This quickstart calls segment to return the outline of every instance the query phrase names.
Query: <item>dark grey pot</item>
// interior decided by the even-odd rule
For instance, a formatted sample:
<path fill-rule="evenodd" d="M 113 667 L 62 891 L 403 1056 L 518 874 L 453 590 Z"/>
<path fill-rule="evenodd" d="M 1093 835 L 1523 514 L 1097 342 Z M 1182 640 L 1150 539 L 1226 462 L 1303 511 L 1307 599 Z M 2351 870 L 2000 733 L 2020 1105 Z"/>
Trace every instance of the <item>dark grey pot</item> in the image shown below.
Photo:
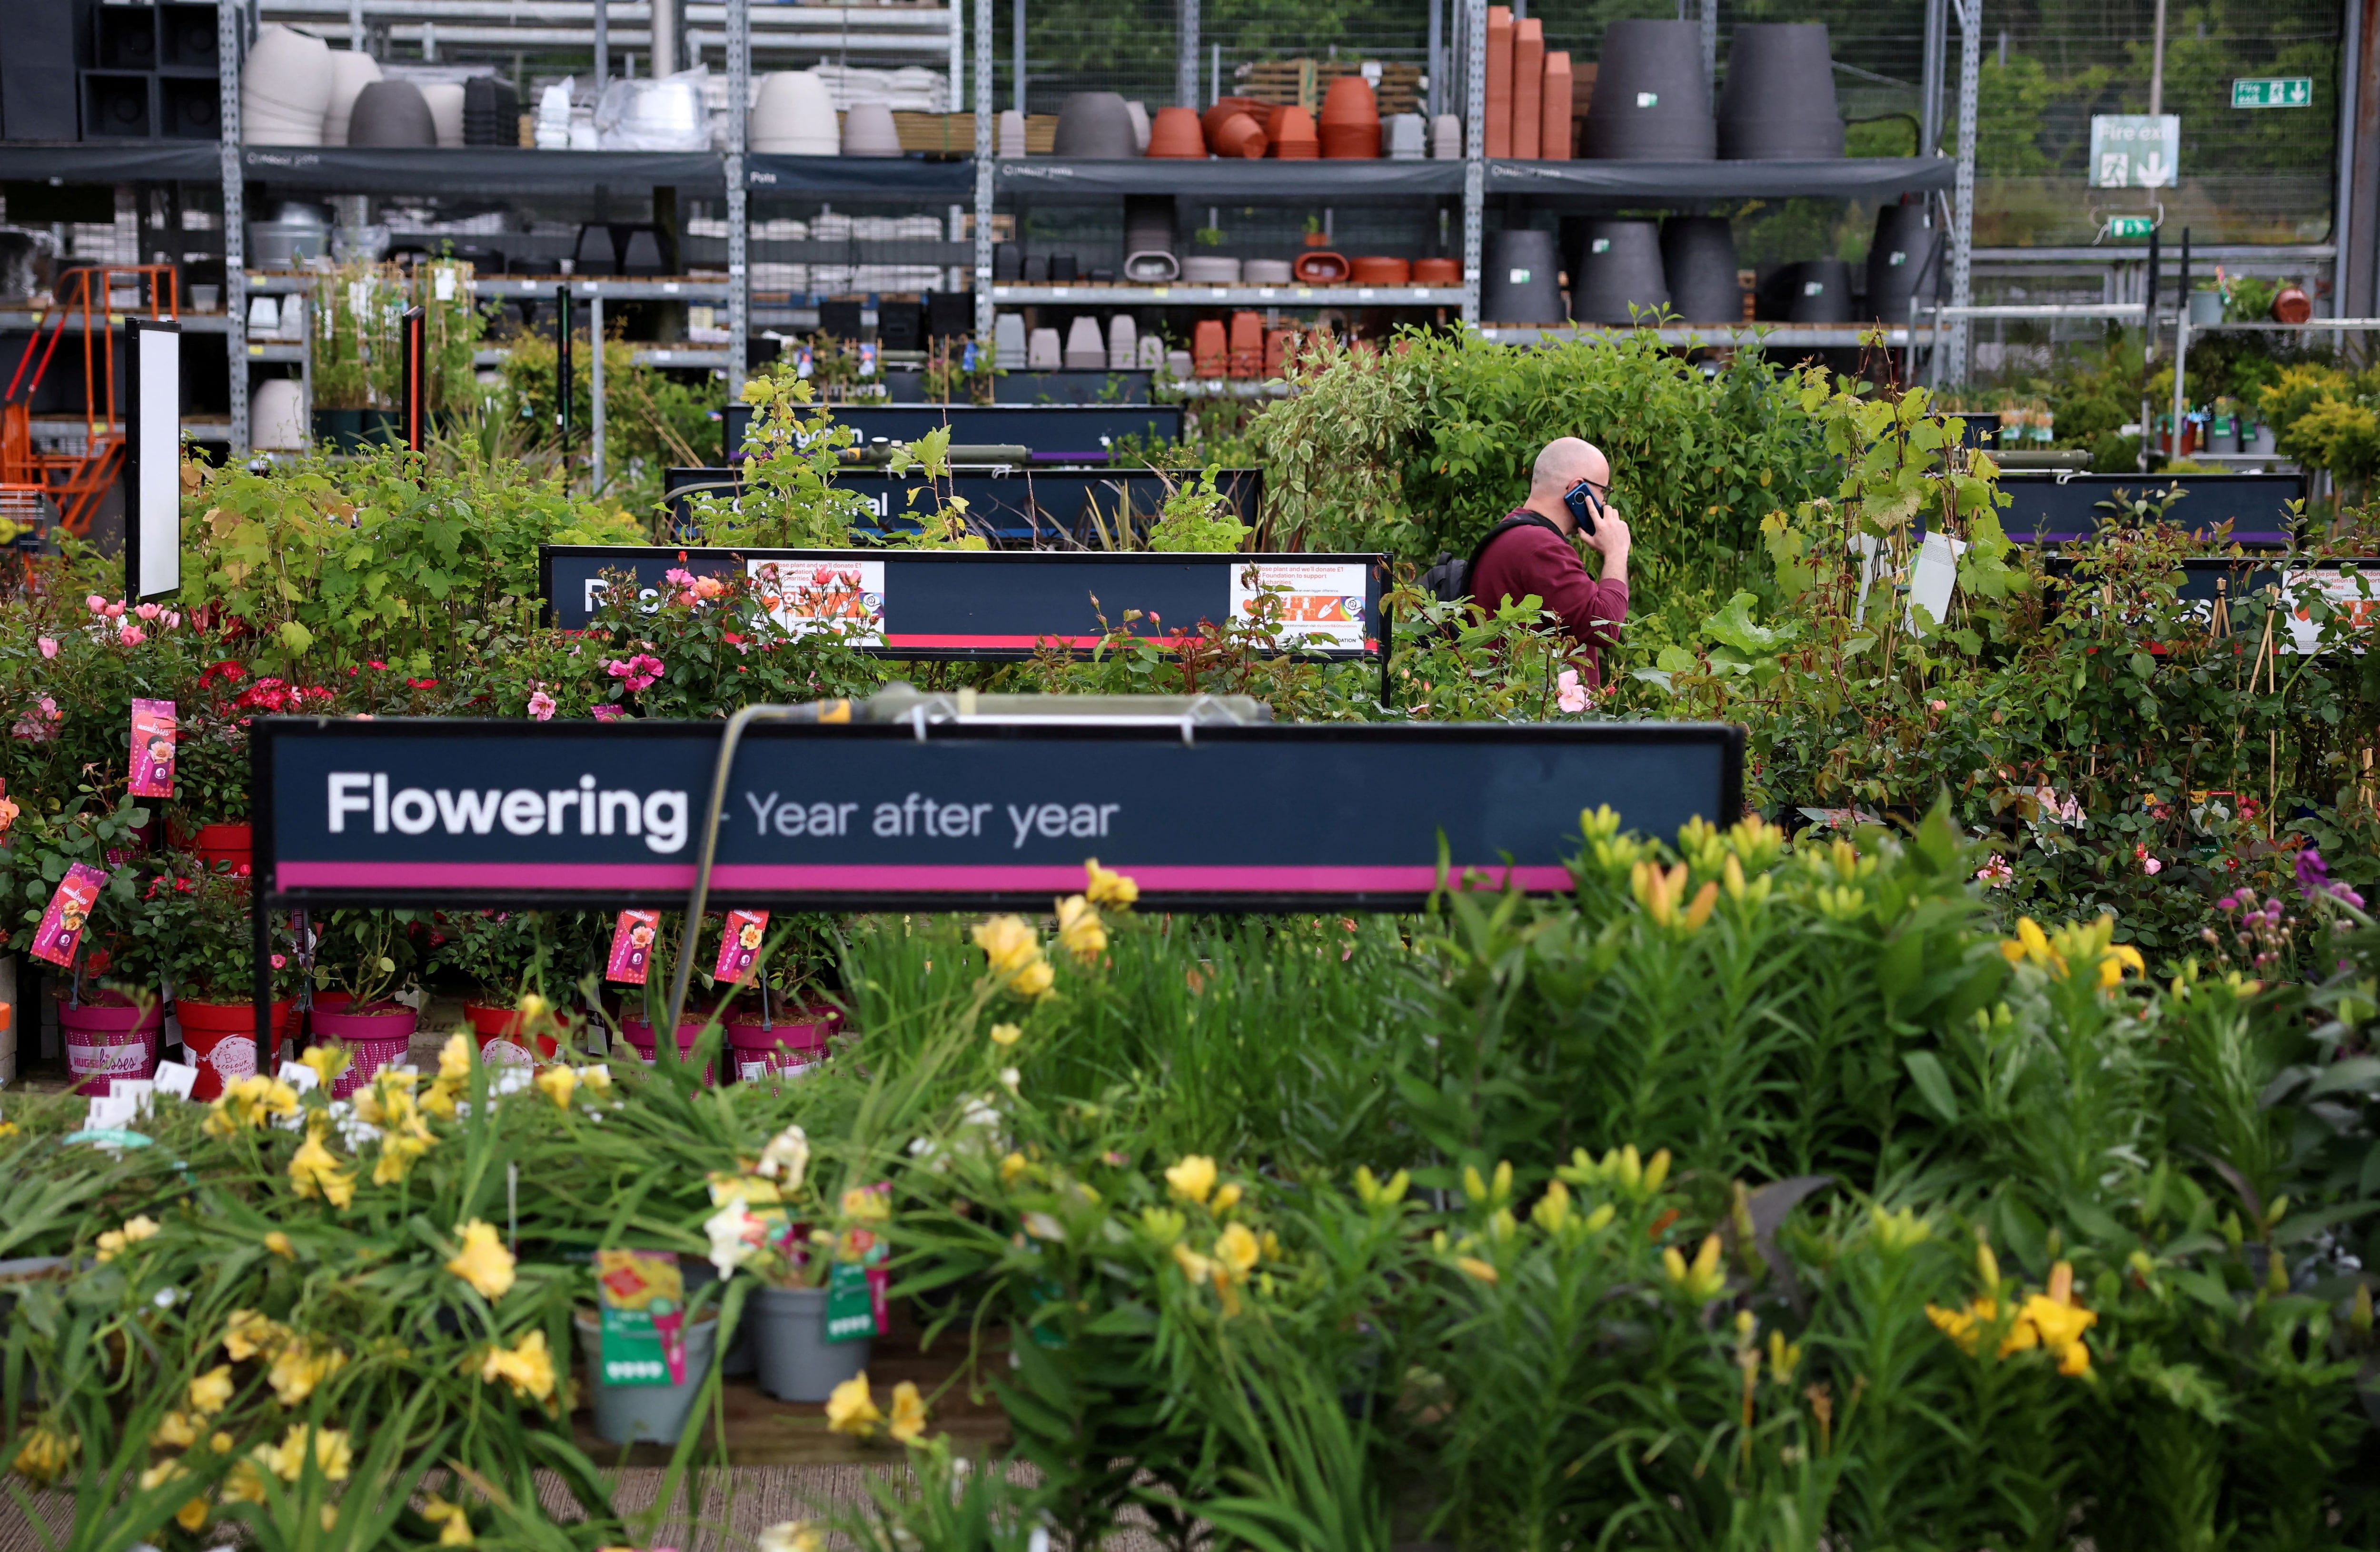
<path fill-rule="evenodd" d="M 1126 255 L 1144 252 L 1178 253 L 1176 200 L 1172 195 L 1159 196 L 1127 196 L 1124 200 L 1123 252 Z"/>
<path fill-rule="evenodd" d="M 1609 22 L 1584 131 L 1584 155 L 1593 159 L 1706 161 L 1718 154 L 1718 137 L 1703 68 L 1699 23 L 1681 20 L 1622 19 Z"/>
<path fill-rule="evenodd" d="M 1840 260 L 1817 260 L 1789 265 L 1776 272 L 1763 286 L 1761 316 L 1771 321 L 1807 323 L 1846 323 L 1855 321 L 1849 264 Z"/>
<path fill-rule="evenodd" d="M 1866 315 L 1891 323 L 1906 323 L 1912 297 L 1922 291 L 1932 296 L 1939 267 L 1935 259 L 1942 234 L 1925 224 L 1925 206 L 1897 204 L 1881 205 L 1866 265 Z"/>
<path fill-rule="evenodd" d="M 1738 26 L 1731 39 L 1727 70 L 1718 104 L 1718 155 L 1724 160 L 1784 160 L 1840 158 L 1844 149 L 1844 127 L 1837 106 L 1827 27 L 1822 23 L 1745 23 Z"/>
<path fill-rule="evenodd" d="M 1055 134 L 1053 152 L 1057 157 L 1078 159 L 1125 159 L 1138 156 L 1138 145 L 1128 107 L 1121 94 L 1111 91 L 1085 91 L 1070 93 L 1062 104 Z"/>
<path fill-rule="evenodd" d="M 1665 276 L 1658 227 L 1652 220 L 1597 218 L 1586 221 L 1569 264 L 1571 317 L 1579 321 L 1623 324 L 1646 321 L 1672 303 Z"/>
<path fill-rule="evenodd" d="M 1481 319 L 1488 323 L 1557 325 L 1568 321 L 1558 277 L 1560 256 L 1556 233 L 1534 230 L 1511 230 L 1487 235 L 1482 279 Z"/>
<path fill-rule="evenodd" d="M 1665 275 L 1672 309 L 1682 320 L 1693 323 L 1735 323 L 1742 320 L 1742 291 L 1738 282 L 1738 261 L 1730 222 L 1725 217 L 1672 215 L 1663 224 L 1660 239 Z"/>
<path fill-rule="evenodd" d="M 347 142 L 350 147 L 411 148 L 434 148 L 437 142 L 435 124 L 427 102 L 419 88 L 409 81 L 385 80 L 368 84 L 356 100 L 351 112 Z"/>

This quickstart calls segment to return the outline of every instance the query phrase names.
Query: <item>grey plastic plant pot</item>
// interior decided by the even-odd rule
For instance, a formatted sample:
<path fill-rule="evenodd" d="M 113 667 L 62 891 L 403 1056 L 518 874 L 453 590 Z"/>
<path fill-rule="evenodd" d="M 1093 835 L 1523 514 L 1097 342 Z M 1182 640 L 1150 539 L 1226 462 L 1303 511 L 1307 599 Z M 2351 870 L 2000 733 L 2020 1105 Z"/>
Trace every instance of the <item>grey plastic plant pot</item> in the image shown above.
<path fill-rule="evenodd" d="M 1703 66 L 1700 24 L 1690 20 L 1623 19 L 1609 22 L 1583 135 L 1585 153 L 1588 159 L 1708 161 L 1718 152 L 1718 137 Z"/>
<path fill-rule="evenodd" d="M 828 1342 L 825 1330 L 827 1291 L 823 1289 L 763 1287 L 748 1299 L 743 1320 L 754 1329 L 759 1388 L 777 1400 L 803 1402 L 827 1401 L 836 1386 L 856 1377 L 868 1367 L 872 1341 L 866 1339 L 844 1342 Z"/>
<path fill-rule="evenodd" d="M 1648 219 L 1591 218 L 1583 223 L 1577 247 L 1569 262 L 1572 318 L 1580 322 L 1631 324 L 1670 307 L 1672 297 L 1666 283 L 1658 224 Z"/>
<path fill-rule="evenodd" d="M 659 1386 L 613 1386 L 601 1382 L 600 1318 L 593 1311 L 580 1310 L 574 1313 L 574 1323 L 584 1360 L 596 1432 L 606 1442 L 621 1445 L 642 1442 L 674 1445 L 681 1438 L 712 1363 L 716 1331 L 715 1314 L 706 1311 L 686 1331 L 686 1378 L 682 1384 Z"/>
<path fill-rule="evenodd" d="M 738 1321 L 735 1335 L 722 1356 L 720 1365 L 722 1376 L 730 1378 L 747 1376 L 754 1373 L 753 1318 L 749 1304 Z M 690 1302 L 705 1288 L 721 1280 L 715 1268 L 708 1260 L 687 1257 L 681 1262 L 685 1292 Z"/>
<path fill-rule="evenodd" d="M 1742 296 L 1730 225 L 1726 217 L 1671 214 L 1663 224 L 1660 240 L 1666 282 L 1674 311 L 1688 323 L 1733 323 L 1741 321 Z"/>
<path fill-rule="evenodd" d="M 1845 128 L 1837 106 L 1828 30 L 1825 23 L 1746 23 L 1738 26 L 1731 38 L 1726 77 L 1717 107 L 1718 157 L 1724 160 L 1834 159 L 1844 155 Z"/>

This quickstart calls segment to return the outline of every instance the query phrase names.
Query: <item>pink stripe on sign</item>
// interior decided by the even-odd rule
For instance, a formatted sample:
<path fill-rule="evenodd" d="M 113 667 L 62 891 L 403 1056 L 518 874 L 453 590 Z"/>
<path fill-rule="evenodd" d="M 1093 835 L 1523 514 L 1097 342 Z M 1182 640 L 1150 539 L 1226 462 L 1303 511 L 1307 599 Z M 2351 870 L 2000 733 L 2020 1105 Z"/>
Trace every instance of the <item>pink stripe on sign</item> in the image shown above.
<path fill-rule="evenodd" d="M 275 888 L 623 889 L 691 889 L 694 869 L 687 864 L 527 864 L 294 862 L 277 864 Z M 920 893 L 1028 891 L 1072 891 L 1081 890 L 1086 877 L 1079 867 L 1054 865 L 937 865 L 721 864 L 713 872 L 717 890 L 796 890 L 826 892 L 908 891 Z M 1437 870 L 1430 866 L 1163 865 L 1138 867 L 1121 862 L 1114 869 L 1134 878 L 1145 891 L 1179 893 L 1281 893 L 1426 892 L 1437 885 Z M 1568 869 L 1558 865 L 1507 867 L 1500 864 L 1475 868 L 1489 887 L 1502 887 L 1507 872 L 1525 891 L 1560 891 L 1572 886 Z"/>

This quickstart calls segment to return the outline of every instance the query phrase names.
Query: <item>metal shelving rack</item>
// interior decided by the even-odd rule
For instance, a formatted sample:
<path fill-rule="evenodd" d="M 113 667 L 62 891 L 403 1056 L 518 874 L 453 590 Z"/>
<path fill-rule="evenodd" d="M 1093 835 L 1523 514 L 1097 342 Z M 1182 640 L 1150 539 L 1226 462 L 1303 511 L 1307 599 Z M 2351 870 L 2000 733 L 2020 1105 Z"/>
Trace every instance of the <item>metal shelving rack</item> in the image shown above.
<path fill-rule="evenodd" d="M 1219 162 L 1064 164 L 1044 157 L 1005 162 L 994 156 L 993 0 L 949 1 L 946 12 L 888 7 L 768 6 L 757 30 L 751 0 L 695 0 L 685 6 L 687 43 L 699 55 L 717 48 L 735 106 L 747 103 L 755 51 L 779 55 L 858 26 L 866 40 L 922 59 L 947 57 L 954 88 L 962 82 L 972 19 L 973 164 L 874 163 L 747 154 L 745 113 L 731 110 L 724 153 L 475 152 L 429 153 L 253 147 L 240 143 L 239 68 L 221 73 L 221 142 L 0 147 L 0 172 L 98 181 L 220 179 L 225 258 L 225 314 L 186 317 L 188 332 L 222 334 L 233 363 L 283 361 L 303 347 L 247 338 L 249 294 L 297 288 L 295 282 L 249 275 L 245 261 L 245 192 L 252 176 L 281 186 L 386 192 L 420 190 L 447 156 L 470 156 L 473 171 L 530 187 L 584 188 L 599 171 L 617 179 L 724 187 L 728 277 L 722 282 L 573 279 L 570 294 L 598 317 L 604 302 L 664 298 L 725 305 L 728 338 L 723 347 L 650 349 L 639 360 L 723 370 L 731 395 L 741 389 L 753 327 L 795 322 L 805 309 L 754 306 L 748 249 L 751 194 L 882 199 L 906 194 L 974 211 L 972 241 L 947 243 L 949 263 L 973 272 L 977 333 L 988 337 L 1000 305 L 1297 308 L 1352 305 L 1449 309 L 1478 326 L 1485 204 L 1490 193 L 1659 197 L 1664 170 L 1637 164 L 1491 162 L 1484 156 L 1486 0 L 1432 0 L 1432 38 L 1456 6 L 1457 43 L 1441 56 L 1460 78 L 1466 154 L 1461 162 L 1261 164 L 1261 172 Z M 992 216 L 1002 195 L 1063 187 L 1087 198 L 1141 192 L 1273 200 L 1375 195 L 1461 200 L 1461 286 L 999 285 L 992 280 Z M 1912 187 L 1950 185 L 1949 305 L 1928 331 L 1887 330 L 1896 349 L 1926 343 L 1961 376 L 1972 291 L 1976 103 L 1982 0 L 1928 0 L 1925 139 L 1935 127 L 1949 19 L 1961 31 L 1956 110 L 1958 156 L 1831 165 L 1743 163 L 1740 193 L 1869 193 Z M 446 0 L 275 0 L 275 8 L 318 12 L 327 32 L 378 17 L 392 39 L 475 42 Z M 1655 331 L 1665 343 L 1818 346 L 1857 344 L 1868 329 L 1781 324 L 1735 329 L 1670 327 Z M 577 42 L 585 0 L 513 0 L 507 39 Z M 651 6 L 644 0 L 611 0 L 610 47 L 651 46 Z M 1199 0 L 1177 0 L 1184 49 L 1178 76 L 1196 91 Z M 226 62 L 245 56 L 247 6 L 220 6 L 217 44 Z M 248 372 L 230 373 L 230 436 L 238 450 L 250 445 Z M 475 283 L 482 297 L 549 296 L 560 280 L 487 276 Z M 1607 332 L 1589 328 L 1515 329 L 1487 321 L 1487 337 L 1515 343 Z M 1716 65 L 1717 0 L 1700 0 L 1707 68 Z M 1447 83 L 1432 79 L 1433 95 L 1446 103 Z M 0 329 L 30 321 L 3 313 Z"/>

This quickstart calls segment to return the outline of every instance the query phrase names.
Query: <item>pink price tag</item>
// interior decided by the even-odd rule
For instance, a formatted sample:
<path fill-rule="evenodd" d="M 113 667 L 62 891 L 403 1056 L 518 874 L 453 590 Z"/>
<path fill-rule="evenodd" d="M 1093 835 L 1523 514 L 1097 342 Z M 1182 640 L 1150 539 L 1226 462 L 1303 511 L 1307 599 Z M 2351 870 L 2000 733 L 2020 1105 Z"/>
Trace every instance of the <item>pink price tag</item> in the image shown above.
<path fill-rule="evenodd" d="M 136 698 L 132 701 L 130 738 L 130 773 L 128 791 L 133 796 L 171 798 L 175 791 L 175 758 L 177 724 L 176 704 L 170 700 Z"/>
<path fill-rule="evenodd" d="M 71 864 L 50 900 L 33 937 L 30 951 L 33 956 L 62 966 L 72 961 L 101 887 L 106 882 L 108 873 L 85 864 Z"/>
<path fill-rule="evenodd" d="M 605 980 L 616 983 L 642 985 L 648 981 L 661 914 L 653 910 L 631 910 L 619 913 L 607 964 Z"/>
<path fill-rule="evenodd" d="M 761 952 L 771 914 L 765 911 L 736 910 L 727 913 L 713 976 L 717 980 L 739 980 L 753 968 Z"/>

